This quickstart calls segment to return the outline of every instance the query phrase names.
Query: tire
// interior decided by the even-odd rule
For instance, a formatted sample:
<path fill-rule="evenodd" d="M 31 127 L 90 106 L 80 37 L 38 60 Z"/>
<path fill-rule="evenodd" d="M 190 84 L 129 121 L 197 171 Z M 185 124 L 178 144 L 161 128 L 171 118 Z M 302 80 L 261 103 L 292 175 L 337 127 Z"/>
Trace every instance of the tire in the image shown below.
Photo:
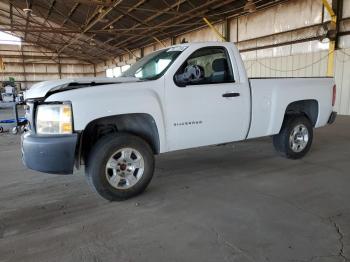
<path fill-rule="evenodd" d="M 11 131 L 13 135 L 17 135 L 19 130 L 18 131 L 18 127 L 13 127 Z"/>
<path fill-rule="evenodd" d="M 146 188 L 152 179 L 154 171 L 154 154 L 149 144 L 142 139 L 136 136 L 128 134 L 119 134 L 115 135 L 109 135 L 100 139 L 93 148 L 89 156 L 87 164 L 86 175 L 89 183 L 98 194 L 104 198 L 111 201 L 120 201 L 128 199 L 142 193 Z"/>
<path fill-rule="evenodd" d="M 273 143 L 276 150 L 278 152 L 283 156 L 290 159 L 299 159 L 303 157 L 307 154 L 311 147 L 313 139 L 313 128 L 311 123 L 309 119 L 304 116 L 300 115 L 288 115 L 285 119 L 279 134 L 273 136 Z"/>

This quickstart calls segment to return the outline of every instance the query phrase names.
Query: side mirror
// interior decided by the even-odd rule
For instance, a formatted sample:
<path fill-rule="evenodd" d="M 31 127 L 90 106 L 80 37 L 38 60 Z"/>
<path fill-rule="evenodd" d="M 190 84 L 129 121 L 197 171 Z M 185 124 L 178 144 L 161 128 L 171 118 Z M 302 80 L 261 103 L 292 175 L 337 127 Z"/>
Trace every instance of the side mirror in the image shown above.
<path fill-rule="evenodd" d="M 186 85 L 195 84 L 199 84 L 204 78 L 204 69 L 202 66 L 198 65 L 188 65 L 184 70 L 184 72 L 183 73 L 179 73 L 174 76 L 175 79 L 174 80 L 176 84 L 180 87 L 185 87 Z"/>
<path fill-rule="evenodd" d="M 174 81 L 177 86 L 180 87 L 186 87 L 187 84 L 189 84 L 189 81 L 187 81 L 184 79 L 183 79 L 181 74 L 177 75 L 174 76 Z"/>
<path fill-rule="evenodd" d="M 186 87 L 186 84 L 184 83 L 177 83 L 178 86 L 182 88 Z"/>

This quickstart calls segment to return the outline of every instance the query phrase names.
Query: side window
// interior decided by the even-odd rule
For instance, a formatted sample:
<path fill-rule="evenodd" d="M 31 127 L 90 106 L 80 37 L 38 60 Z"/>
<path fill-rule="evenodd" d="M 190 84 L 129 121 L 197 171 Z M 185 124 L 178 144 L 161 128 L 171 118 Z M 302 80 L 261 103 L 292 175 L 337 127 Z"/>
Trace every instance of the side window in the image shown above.
<path fill-rule="evenodd" d="M 174 80 L 178 86 L 196 85 L 211 84 L 216 84 L 223 83 L 234 82 L 233 70 L 229 58 L 225 49 L 221 47 L 206 47 L 208 48 L 203 48 L 196 51 L 191 55 L 179 69 L 175 75 Z"/>

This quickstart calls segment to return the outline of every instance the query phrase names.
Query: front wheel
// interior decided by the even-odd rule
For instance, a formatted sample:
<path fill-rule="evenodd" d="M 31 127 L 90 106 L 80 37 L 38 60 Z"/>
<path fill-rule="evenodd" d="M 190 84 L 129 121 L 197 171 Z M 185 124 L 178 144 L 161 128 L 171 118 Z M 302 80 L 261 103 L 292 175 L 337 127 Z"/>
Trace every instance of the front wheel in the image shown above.
<path fill-rule="evenodd" d="M 313 128 L 311 123 L 309 119 L 304 116 L 294 116 L 292 115 L 285 118 L 282 128 L 279 134 L 273 136 L 273 142 L 275 149 L 279 152 L 284 156 L 291 159 L 299 159 L 305 156 L 310 149 L 313 139 Z"/>
<path fill-rule="evenodd" d="M 87 165 L 87 178 L 90 185 L 104 198 L 111 201 L 119 201 L 127 199 L 142 193 L 146 189 L 152 178 L 154 170 L 154 156 L 149 144 L 139 137 L 127 134 L 118 134 L 104 137 L 95 145 L 90 154 Z"/>

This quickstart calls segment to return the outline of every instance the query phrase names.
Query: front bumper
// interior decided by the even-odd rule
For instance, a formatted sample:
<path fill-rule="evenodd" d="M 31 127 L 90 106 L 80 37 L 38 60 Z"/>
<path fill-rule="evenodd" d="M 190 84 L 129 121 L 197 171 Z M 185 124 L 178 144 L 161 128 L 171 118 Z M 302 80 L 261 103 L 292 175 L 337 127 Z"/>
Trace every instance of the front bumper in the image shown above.
<path fill-rule="evenodd" d="M 330 116 L 328 120 L 328 124 L 333 124 L 335 121 L 337 116 L 337 112 L 335 112 L 333 111 Z"/>
<path fill-rule="evenodd" d="M 30 169 L 46 173 L 57 174 L 71 174 L 73 173 L 75 158 L 75 154 L 77 146 L 78 136 L 77 134 L 54 136 L 39 136 L 31 133 L 27 133 L 22 136 L 22 154 L 23 164 Z"/>

